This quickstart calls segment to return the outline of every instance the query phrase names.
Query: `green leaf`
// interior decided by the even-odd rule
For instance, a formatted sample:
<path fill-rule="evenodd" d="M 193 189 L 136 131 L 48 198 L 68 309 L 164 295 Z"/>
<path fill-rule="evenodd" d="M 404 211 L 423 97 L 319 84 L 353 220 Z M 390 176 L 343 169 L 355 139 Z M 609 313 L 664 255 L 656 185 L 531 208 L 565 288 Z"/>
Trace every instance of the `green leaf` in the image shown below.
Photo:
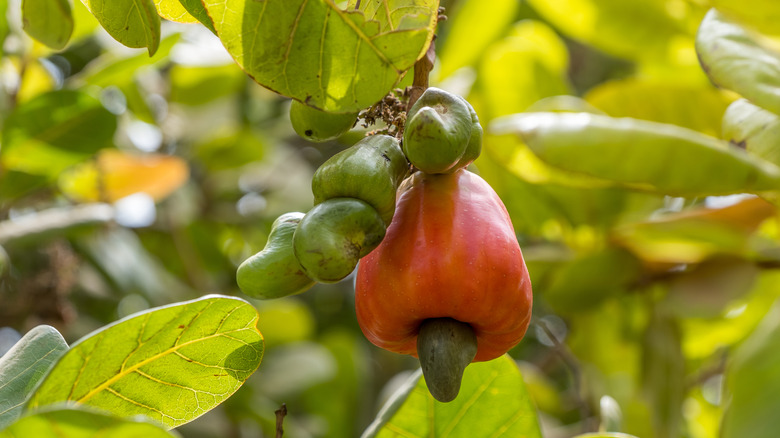
<path fill-rule="evenodd" d="M 777 25 L 780 20 L 780 2 L 773 0 L 710 0 L 709 3 L 724 14 L 753 27 L 764 33 L 772 35 L 780 35 L 780 30 Z"/>
<path fill-rule="evenodd" d="M 489 120 L 494 117 L 524 111 L 532 104 L 542 98 L 570 93 L 566 77 L 569 54 L 564 42 L 550 27 L 540 21 L 526 20 L 515 25 L 508 36 L 490 46 L 481 62 L 478 79 L 484 95 L 486 114 L 480 114 L 480 118 Z"/>
<path fill-rule="evenodd" d="M 473 437 L 475 430 L 490 431 L 492 437 L 541 437 L 535 408 L 528 394 L 519 369 L 511 358 L 506 355 L 493 361 L 473 363 L 466 368 L 460 392 L 457 398 L 448 404 L 435 401 L 428 391 L 419 371 L 388 403 L 379 414 L 377 420 L 363 433 L 363 438 L 378 437 L 427 437 L 432 436 L 453 437 Z"/>
<path fill-rule="evenodd" d="M 730 105 L 723 116 L 723 138 L 757 156 L 776 165 L 780 165 L 780 116 L 755 105 L 744 99 L 740 99 Z"/>
<path fill-rule="evenodd" d="M 735 351 L 726 373 L 726 386 L 731 399 L 725 412 L 721 432 L 722 438 L 751 437 L 773 437 L 780 426 L 780 418 L 777 414 L 776 405 L 777 395 L 780 390 L 780 377 L 777 371 L 780 367 L 780 306 L 776 302 L 754 333 Z"/>
<path fill-rule="evenodd" d="M 572 438 L 638 438 L 633 435 L 623 433 L 613 432 L 599 432 L 595 433 L 589 433 L 578 435 Z"/>
<path fill-rule="evenodd" d="M 146 47 L 150 56 L 154 55 L 160 43 L 160 26 L 161 21 L 153 0 L 81 0 L 97 19 L 103 28 L 115 39 L 126 46 L 133 48 L 141 48 Z"/>
<path fill-rule="evenodd" d="M 253 307 L 241 299 L 216 296 L 209 296 L 197 300 L 154 309 L 130 316 L 98 331 L 77 342 L 52 370 L 30 400 L 29 407 L 43 406 L 59 402 L 72 401 L 106 410 L 120 417 L 129 417 L 142 414 L 173 428 L 199 417 L 232 395 L 258 367 L 264 351 L 262 336 L 256 327 L 258 316 Z"/>
<path fill-rule="evenodd" d="M 171 21 L 183 23 L 194 23 L 199 21 L 189 13 L 179 0 L 154 0 L 158 13 L 161 17 Z"/>
<path fill-rule="evenodd" d="M 141 418 L 126 420 L 102 413 L 75 406 L 71 406 L 67 408 L 55 408 L 38 411 L 24 417 L 7 429 L 0 432 L 0 438 L 34 437 L 39 438 L 92 438 L 96 437 L 105 438 L 166 438 L 179 437 L 176 433 L 167 431 L 159 426 Z"/>
<path fill-rule="evenodd" d="M 55 363 L 68 349 L 67 344 L 59 332 L 51 326 L 41 325 L 32 329 L 4 355 L 0 359 L 0 430 L 17 420 L 21 416 L 23 406 L 41 379 L 45 376 Z"/>
<path fill-rule="evenodd" d="M 180 4 L 183 6 L 186 11 L 200 22 L 210 30 L 215 33 L 216 33 L 213 22 L 209 16 L 203 4 L 200 0 L 179 0 Z"/>
<path fill-rule="evenodd" d="M 470 0 L 458 3 L 458 7 L 454 15 L 448 18 L 448 32 L 442 49 L 436 52 L 441 61 L 439 73 L 439 78 L 444 79 L 461 67 L 471 65 L 479 59 L 490 44 L 501 35 L 515 18 L 519 3 L 514 0 L 495 0 L 490 2 L 490 7 L 485 7 L 484 1 L 476 0 Z M 476 33 L 474 29 L 480 29 Z"/>
<path fill-rule="evenodd" d="M 685 16 L 690 4 L 677 8 L 666 7 L 666 2 L 659 2 L 655 0 L 529 0 L 530 5 L 543 17 L 561 31 L 572 37 L 595 47 L 609 54 L 630 59 L 667 59 L 669 46 L 691 38 L 693 33 L 686 27 Z"/>
<path fill-rule="evenodd" d="M 734 91 L 758 105 L 780 115 L 780 101 L 777 97 L 780 93 L 780 52 L 774 50 L 767 44 L 757 38 L 757 36 L 712 8 L 707 14 L 701 24 L 696 39 L 696 49 L 703 69 L 716 84 Z"/>
<path fill-rule="evenodd" d="M 36 175 L 56 176 L 66 168 L 87 158 L 101 148 L 111 145 L 117 125 L 116 117 L 103 107 L 99 100 L 84 92 L 80 91 L 63 89 L 42 94 L 20 105 L 11 113 L 6 121 L 2 134 L 2 142 L 3 146 L 0 150 L 0 162 L 7 169 L 20 171 Z"/>
<path fill-rule="evenodd" d="M 22 18 L 24 31 L 29 35 L 52 49 L 59 50 L 66 46 L 73 32 L 74 22 L 70 4 L 68 0 L 22 0 Z"/>
<path fill-rule="evenodd" d="M 361 1 L 359 10 L 342 10 L 331 0 L 269 0 L 260 2 L 244 0 L 218 0 L 204 5 L 213 21 L 218 35 L 229 52 L 240 66 L 260 84 L 276 92 L 325 111 L 345 113 L 358 111 L 380 100 L 402 77 L 424 53 L 432 38 L 437 16 L 438 0 Z"/>
<path fill-rule="evenodd" d="M 562 113 L 528 113 L 509 116 L 493 122 L 490 129 L 497 134 L 519 134 L 537 156 L 550 165 L 570 172 L 592 176 L 633 188 L 663 194 L 685 196 L 719 195 L 780 189 L 780 169 L 770 163 L 751 156 L 723 141 L 677 126 L 626 118 L 612 118 L 590 114 Z"/>
<path fill-rule="evenodd" d="M 733 98 L 711 86 L 669 81 L 652 81 L 637 79 L 628 79 L 603 83 L 590 90 L 585 97 L 588 102 L 613 117 L 629 117 L 677 125 L 714 136 L 720 136 L 722 115 Z"/>

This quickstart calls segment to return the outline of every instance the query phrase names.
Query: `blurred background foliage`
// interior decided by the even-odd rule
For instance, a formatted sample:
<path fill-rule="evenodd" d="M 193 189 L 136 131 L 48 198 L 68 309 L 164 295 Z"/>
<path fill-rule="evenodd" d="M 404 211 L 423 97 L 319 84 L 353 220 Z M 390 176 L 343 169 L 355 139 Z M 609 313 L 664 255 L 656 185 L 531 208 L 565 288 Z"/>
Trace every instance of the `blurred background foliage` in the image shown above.
<path fill-rule="evenodd" d="M 155 55 L 116 44 L 78 0 L 73 3 L 75 28 L 70 44 L 56 52 L 29 38 L 19 27 L 19 1 L 1 1 L 9 20 L 0 22 L 3 52 L 0 61 L 0 274 L 0 354 L 35 324 L 52 324 L 71 342 L 93 330 L 136 311 L 213 293 L 241 295 L 235 283 L 235 267 L 264 246 L 272 221 L 283 212 L 308 210 L 312 206 L 311 176 L 320 163 L 365 135 L 361 127 L 330 143 L 310 144 L 293 134 L 288 117 L 289 100 L 256 85 L 233 62 L 218 39 L 202 25 L 163 22 L 161 41 Z M 524 341 L 509 353 L 519 362 L 547 437 L 567 437 L 601 428 L 646 437 L 711 437 L 720 434 L 724 413 L 731 410 L 729 436 L 754 436 L 743 416 L 780 382 L 767 368 L 780 360 L 775 344 L 780 253 L 777 209 L 760 198 L 745 196 L 678 198 L 631 190 L 549 168 L 515 137 L 488 135 L 475 169 L 494 187 L 507 205 L 529 266 L 535 290 L 534 320 Z M 697 28 L 711 4 L 708 0 L 443 0 L 448 19 L 439 25 L 432 84 L 469 98 L 486 128 L 496 117 L 527 111 L 581 111 L 674 124 L 720 138 L 722 114 L 738 95 L 714 87 L 701 69 L 693 46 Z M 390 394 L 417 365 L 415 360 L 376 349 L 364 339 L 354 318 L 352 277 L 335 285 L 318 285 L 303 295 L 265 302 L 250 300 L 258 309 L 268 349 L 259 371 L 224 405 L 178 430 L 187 438 L 272 436 L 275 410 L 284 402 L 290 411 L 284 426 L 291 437 L 358 437 Z M 732 398 L 735 386 L 752 389 Z"/>

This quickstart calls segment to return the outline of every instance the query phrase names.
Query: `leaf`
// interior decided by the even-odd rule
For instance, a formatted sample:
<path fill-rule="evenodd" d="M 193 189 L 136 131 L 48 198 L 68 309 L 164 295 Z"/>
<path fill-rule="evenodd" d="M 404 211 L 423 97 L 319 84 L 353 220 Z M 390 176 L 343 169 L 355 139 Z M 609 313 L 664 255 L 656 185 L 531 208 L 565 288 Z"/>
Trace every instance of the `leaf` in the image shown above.
<path fill-rule="evenodd" d="M 0 431 L 18 419 L 22 413 L 23 406 L 30 396 L 38 383 L 48 372 L 62 355 L 68 350 L 67 344 L 59 332 L 51 326 L 41 325 L 32 329 L 4 355 L 0 359 Z"/>
<path fill-rule="evenodd" d="M 161 17 L 171 21 L 182 23 L 195 23 L 199 21 L 189 13 L 179 0 L 154 0 L 155 5 L 158 13 Z"/>
<path fill-rule="evenodd" d="M 629 79 L 602 83 L 589 91 L 585 97 L 588 102 L 613 117 L 628 117 L 677 125 L 714 136 L 720 136 L 722 116 L 727 107 L 734 99 L 723 92 L 709 85 L 694 85 L 687 83 L 677 83 L 669 81 L 653 81 L 637 79 Z"/>
<path fill-rule="evenodd" d="M 180 3 L 189 14 L 195 18 L 210 30 L 215 33 L 216 33 L 213 22 L 209 16 L 201 0 L 179 0 Z"/>
<path fill-rule="evenodd" d="M 580 434 L 572 438 L 638 438 L 633 435 L 623 433 L 615 432 L 597 432 L 596 433 L 592 433 Z"/>
<path fill-rule="evenodd" d="M 687 28 L 685 20 L 689 5 L 676 8 L 666 7 L 666 2 L 659 2 L 655 0 L 529 0 L 530 5 L 543 17 L 558 29 L 570 36 L 612 55 L 632 59 L 667 59 L 670 44 L 679 44 L 686 39 L 690 40 L 693 34 Z"/>
<path fill-rule="evenodd" d="M 780 52 L 773 50 L 755 35 L 735 22 L 725 17 L 713 8 L 707 14 L 701 24 L 696 39 L 696 48 L 702 68 L 715 83 L 738 93 L 755 104 L 780 115 Z"/>
<path fill-rule="evenodd" d="M 723 116 L 723 138 L 736 145 L 745 149 L 750 153 L 776 165 L 780 165 L 780 116 L 755 105 L 744 99 L 740 99 L 730 105 Z"/>
<path fill-rule="evenodd" d="M 777 24 L 780 20 L 780 4 L 774 0 L 710 0 L 709 3 L 721 12 L 726 15 L 755 28 L 764 33 L 772 35 L 780 35 L 780 29 L 778 29 Z"/>
<path fill-rule="evenodd" d="M 436 51 L 441 63 L 438 75 L 440 79 L 446 78 L 460 68 L 471 65 L 480 58 L 489 45 L 502 34 L 515 18 L 519 4 L 516 0 L 495 0 L 490 3 L 490 7 L 485 7 L 484 1 L 476 0 L 469 0 L 459 3 L 454 15 L 448 18 L 448 32 L 442 49 Z M 480 29 L 476 33 L 474 29 Z"/>
<path fill-rule="evenodd" d="M 133 48 L 141 48 L 146 47 L 150 56 L 154 55 L 160 43 L 160 18 L 153 0 L 81 0 L 96 18 L 103 28 L 115 39 L 126 46 Z"/>
<path fill-rule="evenodd" d="M 758 327 L 733 354 L 726 373 L 726 386 L 730 400 L 724 415 L 721 436 L 727 438 L 744 437 L 748 436 L 758 438 L 774 436 L 780 425 L 780 418 L 774 408 L 780 387 L 780 377 L 777 372 L 780 366 L 780 308 L 776 302 Z"/>
<path fill-rule="evenodd" d="M 158 308 L 130 316 L 91 334 L 74 344 L 41 384 L 29 402 L 29 408 L 70 401 L 103 409 L 121 417 L 145 415 L 171 428 L 189 422 L 210 410 L 234 393 L 258 367 L 264 352 L 262 336 L 256 327 L 258 316 L 253 307 L 241 299 L 217 296 L 207 296 L 200 299 Z"/>
<path fill-rule="evenodd" d="M 68 0 L 22 0 L 22 19 L 24 32 L 52 49 L 59 50 L 66 46 L 73 32 L 74 22 L 70 4 Z"/>
<path fill-rule="evenodd" d="M 127 420 L 80 407 L 73 406 L 39 410 L 24 417 L 4 431 L 0 431 L 0 438 L 34 437 L 39 438 L 91 438 L 95 437 L 106 438 L 170 438 L 180 436 L 174 432 L 169 432 L 143 418 Z"/>
<path fill-rule="evenodd" d="M 56 176 L 66 168 L 85 159 L 101 148 L 111 145 L 117 125 L 116 117 L 103 107 L 99 100 L 84 92 L 64 89 L 43 94 L 18 106 L 7 118 L 2 134 L 2 142 L 3 146 L 0 150 L 0 161 L 5 168 L 37 175 Z"/>
<path fill-rule="evenodd" d="M 97 201 L 112 202 L 138 192 L 144 192 L 158 202 L 186 183 L 189 177 L 189 170 L 186 162 L 179 157 L 156 154 L 135 155 L 112 149 L 107 149 L 100 152 L 95 159 L 87 161 L 73 167 L 62 173 L 59 179 L 59 187 L 68 197 L 81 202 Z"/>
<path fill-rule="evenodd" d="M 569 88 L 566 78 L 568 66 L 568 51 L 564 43 L 550 27 L 540 21 L 526 20 L 515 25 L 508 36 L 490 46 L 481 62 L 478 79 L 484 94 L 486 114 L 480 118 L 488 120 L 494 117 L 524 111 L 532 104 L 542 98 L 569 93 Z"/>
<path fill-rule="evenodd" d="M 276 92 L 329 112 L 348 113 L 358 111 L 380 100 L 402 77 L 424 53 L 432 38 L 437 16 L 438 0 L 362 1 L 359 10 L 342 10 L 331 0 L 269 0 L 260 2 L 245 0 L 218 0 L 204 5 L 213 21 L 218 35 L 229 52 L 240 66 L 260 84 Z"/>
<path fill-rule="evenodd" d="M 720 140 L 676 126 L 627 118 L 612 118 L 590 114 L 560 113 L 528 113 L 505 117 L 492 123 L 490 127 L 494 134 L 519 134 L 537 156 L 550 165 L 577 174 L 584 174 L 633 188 L 663 194 L 682 196 L 697 196 L 757 192 L 780 188 L 780 169 L 770 163 L 748 155 Z"/>
<path fill-rule="evenodd" d="M 474 430 L 489 431 L 492 437 L 541 437 L 535 408 L 528 394 L 519 369 L 511 358 L 506 355 L 492 361 L 473 363 L 466 368 L 460 392 L 457 398 L 448 404 L 435 401 L 429 393 L 419 371 L 385 406 L 376 419 L 363 434 L 363 438 L 382 437 L 474 437 Z"/>

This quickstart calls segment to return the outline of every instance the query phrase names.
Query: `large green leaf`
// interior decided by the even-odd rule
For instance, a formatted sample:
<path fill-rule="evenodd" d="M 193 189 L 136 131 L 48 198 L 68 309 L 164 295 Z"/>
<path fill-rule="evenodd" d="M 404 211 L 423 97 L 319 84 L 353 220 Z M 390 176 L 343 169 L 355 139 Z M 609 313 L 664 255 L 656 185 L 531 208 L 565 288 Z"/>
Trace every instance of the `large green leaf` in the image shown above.
<path fill-rule="evenodd" d="M 754 27 L 764 33 L 775 35 L 780 35 L 780 28 L 778 28 L 778 22 L 780 22 L 780 3 L 775 0 L 709 0 L 709 3 L 723 13 L 740 21 Z"/>
<path fill-rule="evenodd" d="M 179 437 L 176 433 L 167 431 L 159 426 L 141 418 L 128 420 L 74 406 L 66 408 L 55 408 L 38 411 L 24 417 L 6 429 L 0 432 L 0 438 L 17 438 L 21 437 L 52 438 L 167 438 Z"/>
<path fill-rule="evenodd" d="M 776 303 L 753 334 L 737 349 L 727 370 L 726 383 L 731 400 L 725 413 L 721 433 L 723 438 L 749 437 L 762 438 L 775 437 L 780 426 L 780 418 L 777 414 L 777 395 L 780 391 L 780 306 Z"/>
<path fill-rule="evenodd" d="M 15 170 L 37 175 L 57 176 L 64 169 L 87 158 L 99 149 L 111 145 L 117 125 L 116 117 L 103 107 L 99 100 L 85 92 L 65 89 L 42 94 L 18 106 L 6 120 L 2 134 L 2 149 L 0 149 L 0 162 L 6 169 Z"/>
<path fill-rule="evenodd" d="M 696 49 L 703 69 L 716 84 L 735 91 L 759 106 L 776 113 L 780 113 L 780 53 L 758 39 L 749 31 L 742 27 L 738 23 L 727 18 L 713 8 L 707 14 L 701 24 L 696 39 Z"/>
<path fill-rule="evenodd" d="M 626 118 L 616 118 L 580 113 L 528 113 L 505 117 L 492 123 L 491 130 L 498 134 L 518 134 L 539 157 L 549 164 L 567 171 L 612 181 L 629 187 L 662 194 L 685 196 L 699 196 L 768 191 L 780 188 L 780 169 L 770 163 L 751 156 L 723 141 L 677 126 Z"/>
<path fill-rule="evenodd" d="M 232 395 L 258 367 L 264 351 L 262 336 L 256 327 L 258 317 L 255 309 L 243 300 L 217 296 L 209 296 L 197 300 L 154 309 L 128 317 L 96 332 L 77 342 L 52 370 L 31 398 L 28 407 L 34 407 L 69 401 L 90 405 L 123 417 L 143 414 L 171 428 L 186 423 L 205 413 Z"/>
<path fill-rule="evenodd" d="M 515 0 L 499 0 L 491 1 L 490 7 L 485 7 L 484 2 L 480 0 L 468 0 L 459 3 L 454 16 L 450 15 L 448 22 L 448 31 L 445 42 L 440 51 L 437 42 L 437 55 L 442 63 L 439 72 L 439 78 L 445 78 L 461 67 L 471 65 L 481 57 L 488 46 L 505 31 L 515 18 L 519 3 Z M 476 33 L 475 29 L 480 29 Z"/>
<path fill-rule="evenodd" d="M 213 22 L 209 16 L 203 4 L 200 0 L 179 0 L 179 1 L 186 11 L 200 22 L 210 30 L 216 33 L 214 27 Z"/>
<path fill-rule="evenodd" d="M 363 438 L 382 437 L 473 437 L 476 430 L 489 431 L 492 437 L 541 437 L 535 408 L 528 394 L 519 369 L 512 359 L 506 355 L 493 361 L 470 364 L 466 369 L 459 395 L 453 402 L 441 403 L 432 398 L 419 371 L 414 374 L 407 384 L 398 391 L 382 410 L 376 419 L 363 434 Z"/>
<path fill-rule="evenodd" d="M 714 136 L 720 136 L 722 115 L 728 105 L 733 101 L 732 97 L 708 84 L 704 85 L 666 81 L 652 81 L 637 79 L 629 79 L 603 83 L 590 90 L 585 98 L 591 104 L 613 117 L 629 117 L 677 125 Z"/>
<path fill-rule="evenodd" d="M 541 98 L 569 93 L 569 88 L 566 78 L 569 54 L 564 42 L 550 27 L 540 21 L 526 20 L 516 24 L 507 36 L 491 45 L 482 59 L 478 78 L 481 90 L 484 95 L 484 110 L 479 114 L 483 122 L 497 116 L 511 114 L 526 110 L 532 104 Z"/>
<path fill-rule="evenodd" d="M 190 14 L 182 4 L 177 0 L 154 0 L 155 5 L 160 16 L 168 20 L 184 23 L 194 23 L 199 21 Z"/>
<path fill-rule="evenodd" d="M 74 22 L 70 4 L 68 0 L 22 0 L 22 18 L 24 31 L 29 35 L 52 49 L 58 50 L 65 47 L 70 38 L 74 28 Z"/>
<path fill-rule="evenodd" d="M 780 116 L 755 105 L 744 99 L 740 99 L 730 105 L 723 116 L 723 138 L 745 149 L 749 152 L 777 165 L 780 165 Z"/>
<path fill-rule="evenodd" d="M 0 359 L 0 431 L 12 423 L 21 416 L 23 406 L 38 383 L 54 364 L 68 349 L 67 344 L 58 331 L 52 327 L 42 325 L 32 329 L 4 355 Z"/>
<path fill-rule="evenodd" d="M 150 56 L 155 53 L 160 42 L 160 32 L 161 21 L 153 0 L 81 0 L 97 19 L 103 28 L 114 38 L 121 43 L 129 47 L 136 48 L 146 47 Z"/>
<path fill-rule="evenodd" d="M 380 100 L 401 78 L 423 54 L 432 38 L 437 16 L 438 0 L 369 0 L 360 2 L 358 11 L 350 4 L 347 10 L 340 9 L 333 0 L 269 0 L 260 2 L 245 0 L 218 0 L 204 4 L 224 45 L 240 66 L 260 84 L 272 90 L 326 111 L 347 113 L 362 109 Z"/>

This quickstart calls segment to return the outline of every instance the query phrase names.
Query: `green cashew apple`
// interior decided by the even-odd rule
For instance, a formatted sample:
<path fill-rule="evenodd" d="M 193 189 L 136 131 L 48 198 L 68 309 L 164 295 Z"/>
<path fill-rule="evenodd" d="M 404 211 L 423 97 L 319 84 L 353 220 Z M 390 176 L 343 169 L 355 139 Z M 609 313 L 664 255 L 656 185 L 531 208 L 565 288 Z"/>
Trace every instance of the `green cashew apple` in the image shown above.
<path fill-rule="evenodd" d="M 482 128 L 475 110 L 467 100 L 459 96 L 458 96 L 468 107 L 471 117 L 471 131 L 469 140 L 463 155 L 455 166 L 450 171 L 450 173 L 460 168 L 464 168 L 473 162 L 481 153 L 482 144 L 483 128 Z"/>
<path fill-rule="evenodd" d="M 334 283 L 344 278 L 353 271 L 359 260 L 379 245 L 384 237 L 386 229 L 383 219 L 375 209 L 363 201 L 352 198 L 333 198 L 318 204 L 306 214 L 299 224 L 293 236 L 293 251 L 305 273 L 311 278 L 321 283 Z"/>
<path fill-rule="evenodd" d="M 409 165 L 396 139 L 386 135 L 375 135 L 364 138 L 351 147 L 334 155 L 318 168 L 312 179 L 312 188 L 315 204 L 319 204 L 329 199 L 341 197 L 347 197 L 359 199 L 369 204 L 380 214 L 386 225 L 391 222 L 395 209 L 397 188 L 409 172 Z"/>
<path fill-rule="evenodd" d="M 290 109 L 290 119 L 295 132 L 301 137 L 313 142 L 323 142 L 334 139 L 342 135 L 351 129 L 354 125 L 357 118 L 357 113 L 342 114 L 336 113 L 328 113 L 304 104 L 298 101 L 293 100 Z"/>
<path fill-rule="evenodd" d="M 472 116 L 469 107 L 463 99 L 446 91 L 431 87 L 427 89 L 414 104 L 409 111 L 403 137 L 403 150 L 410 162 L 418 169 L 425 173 L 433 174 L 454 172 L 464 154 L 471 139 L 472 123 Z"/>
<path fill-rule="evenodd" d="M 237 270 L 236 278 L 239 288 L 247 295 L 258 298 L 265 299 L 277 298 L 301 293 L 313 286 L 315 282 L 303 272 L 293 252 L 293 235 L 304 215 L 298 211 L 281 215 L 274 222 L 265 247 L 261 251 L 244 261 Z"/>

